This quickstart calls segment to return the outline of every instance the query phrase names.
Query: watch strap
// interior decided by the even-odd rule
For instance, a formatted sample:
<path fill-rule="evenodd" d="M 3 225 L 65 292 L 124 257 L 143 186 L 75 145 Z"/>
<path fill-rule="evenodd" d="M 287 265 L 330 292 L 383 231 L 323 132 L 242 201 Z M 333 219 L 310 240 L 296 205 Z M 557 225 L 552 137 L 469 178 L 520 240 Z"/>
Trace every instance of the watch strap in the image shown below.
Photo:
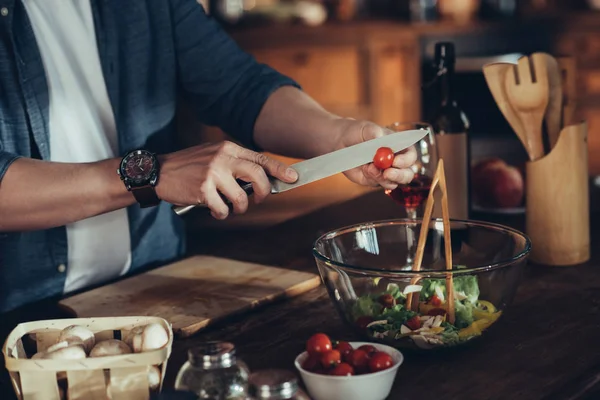
<path fill-rule="evenodd" d="M 153 207 L 159 204 L 160 200 L 156 194 L 154 187 L 149 185 L 145 186 L 137 187 L 130 188 L 136 200 L 139 204 L 141 208 Z"/>

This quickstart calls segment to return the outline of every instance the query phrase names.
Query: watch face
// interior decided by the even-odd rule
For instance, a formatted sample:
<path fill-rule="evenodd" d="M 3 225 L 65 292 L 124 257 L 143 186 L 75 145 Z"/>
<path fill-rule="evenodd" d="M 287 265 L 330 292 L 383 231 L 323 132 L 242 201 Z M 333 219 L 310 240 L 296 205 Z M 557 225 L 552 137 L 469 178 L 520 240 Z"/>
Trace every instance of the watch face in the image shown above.
<path fill-rule="evenodd" d="M 127 155 L 122 161 L 121 168 L 124 176 L 136 183 L 147 183 L 153 176 L 156 171 L 154 158 L 149 152 L 142 150 L 138 150 Z"/>

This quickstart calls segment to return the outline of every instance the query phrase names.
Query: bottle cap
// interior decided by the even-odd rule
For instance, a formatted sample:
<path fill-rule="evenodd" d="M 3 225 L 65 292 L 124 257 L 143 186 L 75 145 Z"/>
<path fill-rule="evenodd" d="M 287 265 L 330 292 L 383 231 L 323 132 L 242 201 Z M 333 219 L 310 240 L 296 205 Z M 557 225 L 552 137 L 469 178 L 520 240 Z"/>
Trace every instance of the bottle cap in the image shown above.
<path fill-rule="evenodd" d="M 251 395 L 258 399 L 290 399 L 298 392 L 298 381 L 295 375 L 291 372 L 286 370 L 269 369 L 251 373 L 249 380 L 249 390 Z"/>
<path fill-rule="evenodd" d="M 211 369 L 226 368 L 230 367 L 236 363 L 236 352 L 235 347 L 232 343 L 215 341 L 210 341 L 188 350 L 188 360 L 193 365 L 207 370 Z"/>

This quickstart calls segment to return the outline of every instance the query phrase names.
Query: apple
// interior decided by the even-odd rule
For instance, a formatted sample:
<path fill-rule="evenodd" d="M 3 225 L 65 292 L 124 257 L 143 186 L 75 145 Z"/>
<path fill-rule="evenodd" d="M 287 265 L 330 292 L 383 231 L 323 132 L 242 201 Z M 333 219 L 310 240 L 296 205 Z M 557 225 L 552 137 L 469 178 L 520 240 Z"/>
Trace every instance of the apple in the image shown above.
<path fill-rule="evenodd" d="M 482 160 L 473 166 L 472 171 L 472 183 L 475 200 L 480 206 L 498 208 L 510 208 L 522 205 L 524 196 L 524 181 L 522 172 L 516 167 L 508 165 L 502 160 L 495 157 Z"/>

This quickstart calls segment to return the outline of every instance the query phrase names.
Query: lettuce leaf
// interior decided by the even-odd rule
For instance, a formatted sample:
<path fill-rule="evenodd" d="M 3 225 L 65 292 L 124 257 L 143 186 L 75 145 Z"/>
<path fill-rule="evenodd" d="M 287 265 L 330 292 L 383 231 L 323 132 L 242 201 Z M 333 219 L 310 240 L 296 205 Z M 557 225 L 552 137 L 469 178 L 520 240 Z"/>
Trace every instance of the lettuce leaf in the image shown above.
<path fill-rule="evenodd" d="M 460 301 L 455 301 L 455 326 L 459 329 L 465 328 L 471 325 L 474 319 L 473 316 L 474 305 L 467 299 Z"/>
<path fill-rule="evenodd" d="M 383 309 L 382 305 L 370 296 L 364 296 L 358 298 L 354 304 L 352 311 L 355 318 L 363 316 L 367 316 L 374 317 L 379 315 Z"/>
<path fill-rule="evenodd" d="M 452 325 L 448 323 L 445 322 L 441 325 L 446 328 L 441 334 L 442 340 L 443 341 L 445 345 L 453 345 L 457 344 L 460 340 L 457 329 Z"/>
<path fill-rule="evenodd" d="M 466 275 L 464 276 L 457 276 L 453 278 L 455 293 L 459 292 L 466 296 L 470 303 L 475 304 L 479 298 L 480 292 L 476 275 Z M 436 287 L 439 287 L 446 298 L 447 298 L 445 279 L 423 279 L 422 284 L 423 288 L 420 294 L 420 301 L 427 301 L 435 292 Z"/>

